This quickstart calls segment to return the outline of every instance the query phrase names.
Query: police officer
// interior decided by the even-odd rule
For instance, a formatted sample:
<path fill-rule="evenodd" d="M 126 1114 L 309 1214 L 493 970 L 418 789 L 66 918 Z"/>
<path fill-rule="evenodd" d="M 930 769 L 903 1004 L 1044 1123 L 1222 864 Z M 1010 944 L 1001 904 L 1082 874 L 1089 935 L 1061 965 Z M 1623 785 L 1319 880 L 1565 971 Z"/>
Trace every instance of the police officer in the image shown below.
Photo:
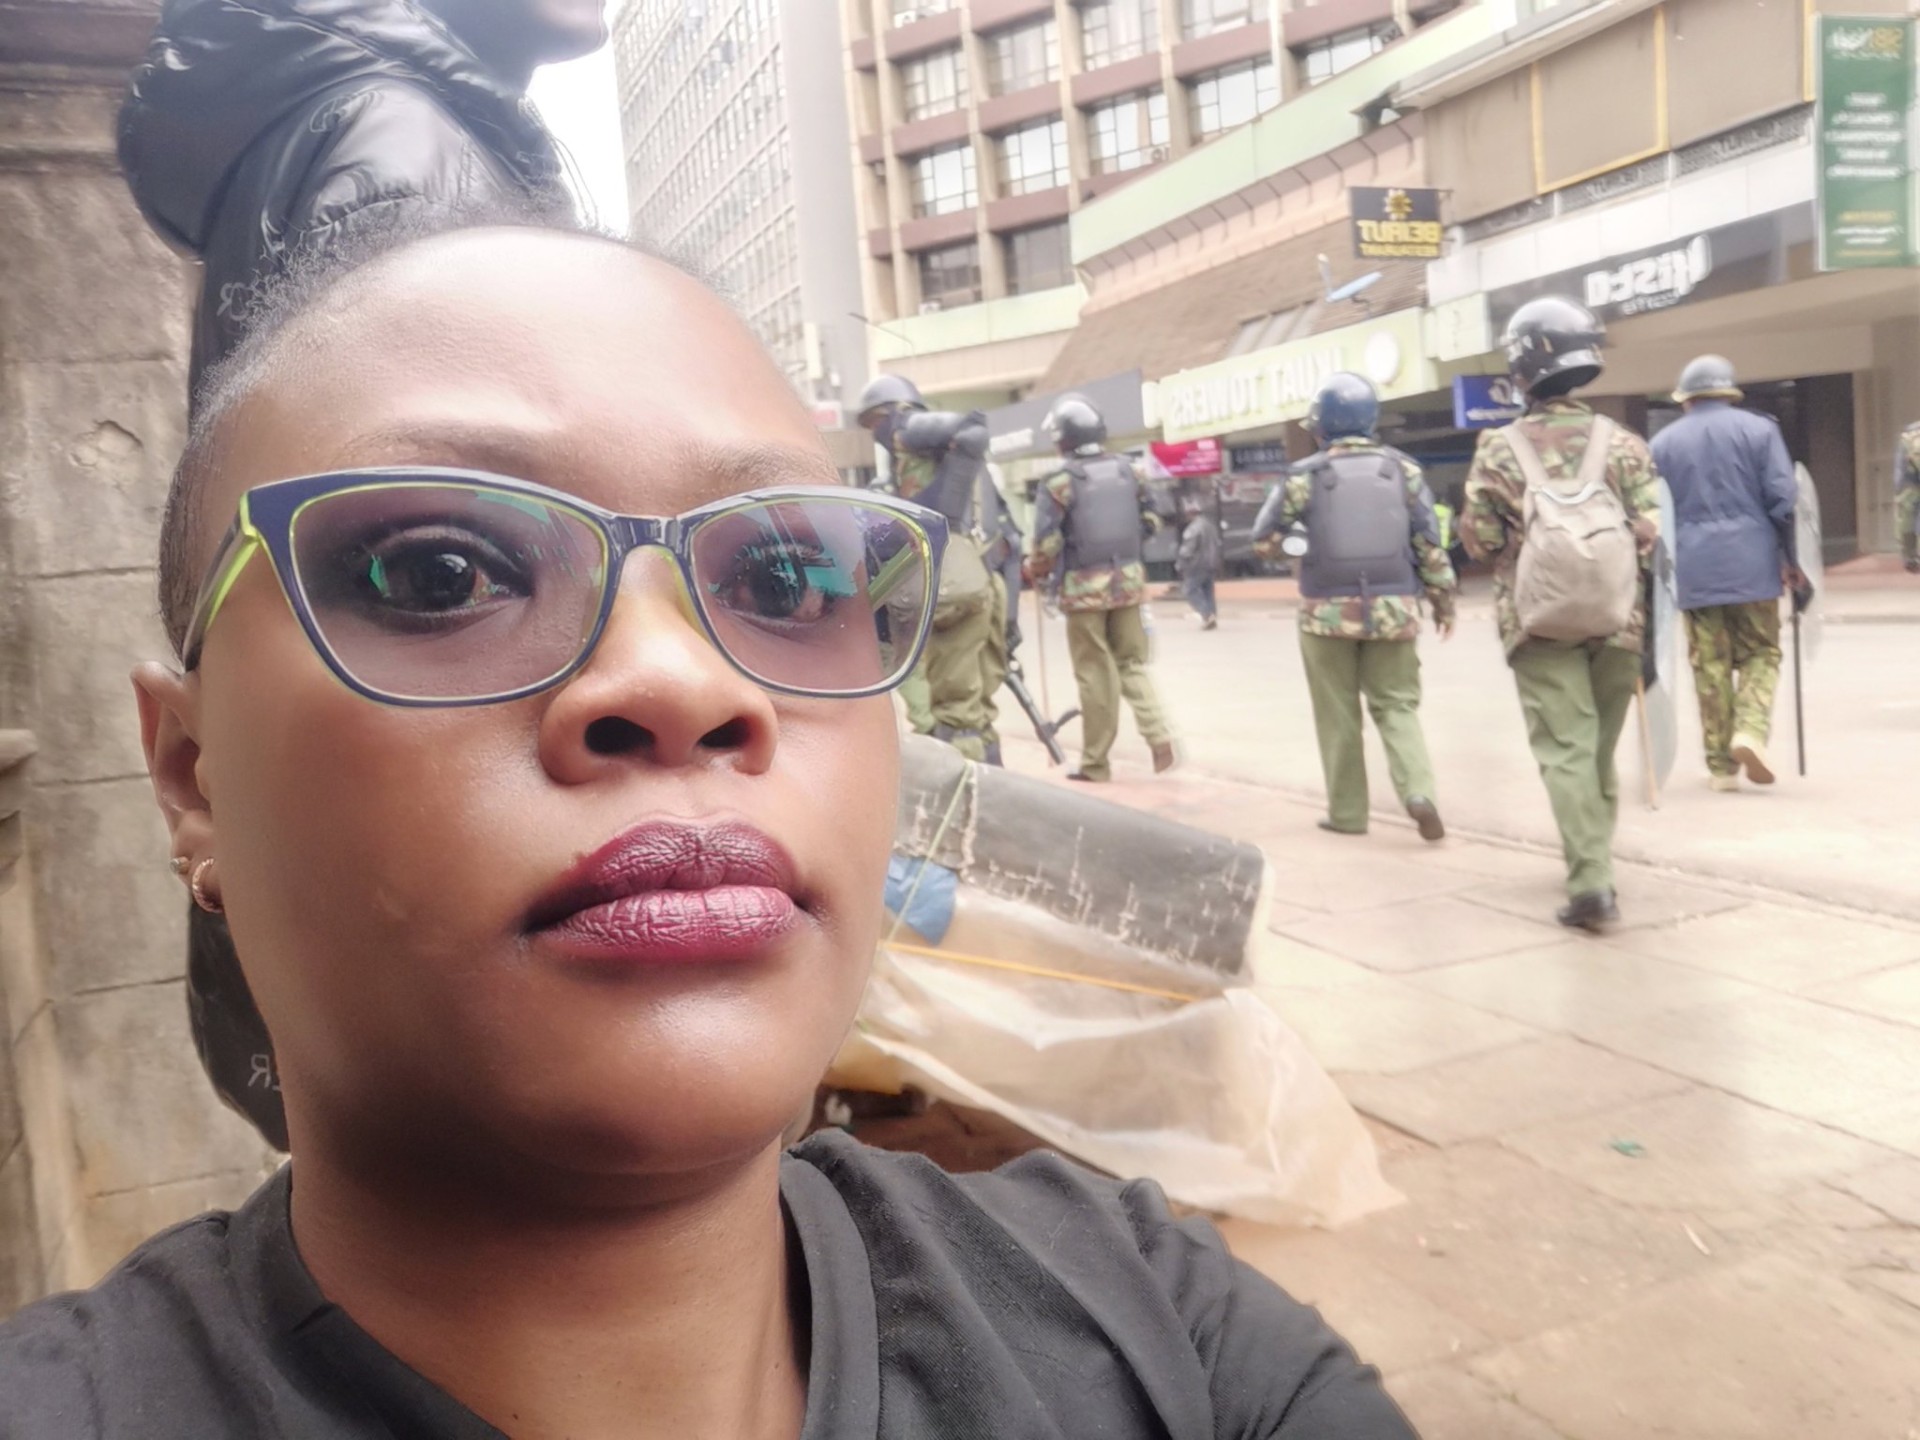
<path fill-rule="evenodd" d="M 1069 779 L 1102 783 L 1111 779 L 1109 755 L 1118 730 L 1121 697 L 1131 705 L 1140 732 L 1150 746 L 1156 774 L 1176 764 L 1171 730 L 1147 670 L 1149 646 L 1141 608 L 1146 593 L 1143 535 L 1161 522 L 1129 460 L 1105 451 L 1106 425 L 1098 410 L 1082 396 L 1062 396 L 1047 416 L 1043 427 L 1066 462 L 1039 484 L 1027 576 L 1037 582 L 1060 570 L 1059 603 L 1067 618 L 1068 639 L 1082 710 L 1082 762 Z"/>
<path fill-rule="evenodd" d="M 1897 446 L 1895 464 L 1896 525 L 1904 566 L 1908 573 L 1920 574 L 1920 420 L 1904 429 Z"/>
<path fill-rule="evenodd" d="M 1547 297 L 1522 305 L 1509 322 L 1504 339 L 1511 375 L 1528 401 L 1528 413 L 1509 427 L 1483 432 L 1468 477 L 1459 528 L 1470 555 L 1494 563 L 1496 616 L 1527 724 L 1531 743 L 1563 841 L 1570 901 L 1556 916 L 1566 927 L 1597 930 L 1619 919 L 1610 850 L 1619 801 L 1614 752 L 1635 694 L 1646 620 L 1645 573 L 1657 534 L 1657 476 L 1644 440 L 1596 414 L 1571 393 L 1601 375 L 1604 328 L 1589 310 L 1568 298 Z M 1546 553 L 1564 553 L 1537 530 L 1529 542 L 1530 490 L 1551 488 L 1567 501 L 1583 494 L 1582 471 L 1595 472 L 1594 490 L 1581 504 L 1610 511 L 1620 527 L 1598 538 L 1607 556 L 1626 561 L 1617 599 L 1591 589 L 1608 574 L 1597 558 L 1585 572 L 1571 566 L 1552 584 L 1519 592 L 1523 556 L 1530 542 Z M 1544 637 L 1523 624 L 1521 602 L 1534 611 L 1544 593 L 1603 599 L 1622 617 L 1609 633 L 1573 639 Z M 1589 444 L 1597 437 L 1606 443 L 1589 468 Z"/>
<path fill-rule="evenodd" d="M 1775 779 L 1766 750 L 1781 659 L 1779 601 L 1784 588 L 1804 584 L 1795 562 L 1797 478 L 1777 423 L 1736 407 L 1743 397 L 1730 362 L 1718 355 L 1702 355 L 1684 367 L 1673 397 L 1686 413 L 1657 436 L 1651 448 L 1656 469 L 1673 492 L 1678 606 L 1684 613 L 1701 714 L 1710 785 L 1718 791 L 1737 790 L 1742 769 L 1754 784 L 1771 785 Z"/>
<path fill-rule="evenodd" d="M 1299 573 L 1299 636 L 1328 794 L 1328 813 L 1319 825 L 1338 834 L 1364 834 L 1368 828 L 1369 802 L 1361 714 L 1363 695 L 1385 748 L 1394 789 L 1425 840 L 1440 841 L 1446 833 L 1436 805 L 1431 762 L 1417 715 L 1422 691 L 1417 643 L 1423 594 L 1443 639 L 1453 631 L 1456 579 L 1421 471 L 1411 459 L 1376 441 L 1380 404 L 1373 385 L 1357 374 L 1330 375 L 1312 402 L 1307 424 L 1322 449 L 1296 465 L 1268 498 L 1255 524 L 1254 541 L 1266 554 L 1294 527 L 1304 527 L 1307 549 Z"/>
<path fill-rule="evenodd" d="M 1004 589 L 987 564 L 979 494 L 985 475 L 988 434 L 984 413 L 929 412 L 915 384 L 903 377 L 883 374 L 870 383 L 859 400 L 859 421 L 888 452 L 893 492 L 940 512 L 948 520 L 951 538 L 944 558 L 934 622 L 916 679 L 924 681 L 923 700 L 909 698 L 909 717 L 916 730 L 946 741 L 971 760 L 988 760 L 990 743 L 997 754 L 987 684 L 990 646 L 1006 623 Z"/>

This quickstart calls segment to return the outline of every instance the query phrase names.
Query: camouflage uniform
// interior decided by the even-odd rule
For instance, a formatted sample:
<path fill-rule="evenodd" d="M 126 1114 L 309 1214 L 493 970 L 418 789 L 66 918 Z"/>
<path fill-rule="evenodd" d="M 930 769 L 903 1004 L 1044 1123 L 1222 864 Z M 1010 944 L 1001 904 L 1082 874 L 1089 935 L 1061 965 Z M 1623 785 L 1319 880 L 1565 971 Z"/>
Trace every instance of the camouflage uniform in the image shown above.
<path fill-rule="evenodd" d="M 1466 485 L 1459 530 L 1467 551 L 1477 559 L 1494 561 L 1496 618 L 1515 678 L 1533 749 L 1562 838 L 1572 896 L 1613 889 L 1611 842 L 1617 817 L 1618 783 L 1613 755 L 1636 692 L 1647 615 L 1644 590 L 1626 627 L 1612 637 L 1585 642 L 1556 642 L 1527 637 L 1520 629 L 1512 590 L 1524 533 L 1526 481 L 1503 428 L 1482 433 Z M 1578 474 L 1594 419 L 1590 406 L 1564 395 L 1534 404 L 1523 421 L 1550 478 L 1570 481 Z M 1645 553 L 1647 526 L 1658 526 L 1658 480 L 1646 442 L 1622 427 L 1614 427 L 1606 478 L 1640 526 Z"/>
<path fill-rule="evenodd" d="M 995 627 L 1004 623 L 1004 601 L 996 618 L 992 584 L 975 594 L 941 600 L 935 611 L 933 628 L 918 666 L 902 689 L 910 723 L 916 731 L 945 739 L 969 759 L 985 760 L 992 731 L 992 714 L 986 689 L 985 654 L 992 642 Z M 893 457 L 893 489 L 904 499 L 916 498 L 933 481 L 938 463 L 932 458 L 901 452 Z M 976 546 L 971 536 L 955 533 L 949 539 L 949 565 L 956 546 Z"/>
<path fill-rule="evenodd" d="M 1901 555 L 1910 570 L 1920 570 L 1920 489 L 1920 422 L 1916 422 L 1904 431 L 1898 443 L 1895 468 L 1895 515 Z"/>
<path fill-rule="evenodd" d="M 1069 569 L 1059 578 L 1059 606 L 1067 618 L 1069 648 L 1081 702 L 1082 759 L 1079 773 L 1096 780 L 1110 779 L 1109 754 L 1118 732 L 1122 696 L 1132 708 L 1141 737 L 1151 746 L 1170 744 L 1173 735 L 1147 670 L 1149 646 L 1141 609 L 1148 585 L 1143 561 Z M 1065 549 L 1066 528 L 1072 524 L 1073 477 L 1064 469 L 1044 479 L 1036 499 L 1031 552 L 1036 573 L 1050 573 Z M 1154 523 L 1143 484 L 1140 488 L 1143 523 Z"/>
<path fill-rule="evenodd" d="M 1418 716 L 1422 685 L 1416 640 L 1420 630 L 1419 596 L 1354 596 L 1301 600 L 1299 610 L 1300 648 L 1308 681 L 1328 797 L 1328 818 L 1334 829 L 1357 832 L 1368 828 L 1369 802 L 1361 712 L 1363 694 L 1387 754 L 1391 782 L 1401 801 L 1436 798 L 1431 764 Z M 1433 505 L 1419 466 L 1373 441 L 1344 437 L 1326 447 L 1329 455 L 1394 453 L 1405 471 L 1416 570 L 1437 623 L 1452 623 L 1457 579 L 1433 521 Z M 1304 521 L 1314 483 L 1304 466 L 1287 476 L 1274 530 L 1276 534 Z"/>
<path fill-rule="evenodd" d="M 1690 659 L 1696 680 L 1708 767 L 1713 776 L 1734 776 L 1741 768 L 1732 756 L 1732 741 L 1737 734 L 1764 743 L 1769 738 L 1774 699 L 1782 661 L 1779 599 L 1742 604 L 1706 607 L 1685 612 Z"/>

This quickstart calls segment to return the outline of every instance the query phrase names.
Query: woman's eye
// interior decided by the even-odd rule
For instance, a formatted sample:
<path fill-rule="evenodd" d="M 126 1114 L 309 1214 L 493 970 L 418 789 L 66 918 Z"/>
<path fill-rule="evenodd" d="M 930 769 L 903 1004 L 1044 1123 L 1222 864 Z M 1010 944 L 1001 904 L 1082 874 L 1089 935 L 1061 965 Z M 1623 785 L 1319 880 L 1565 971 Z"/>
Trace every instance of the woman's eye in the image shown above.
<path fill-rule="evenodd" d="M 826 555 L 751 546 L 738 557 L 730 577 L 715 588 L 717 597 L 731 610 L 758 618 L 804 623 L 823 619 L 839 600 L 852 593 L 840 568 Z"/>
<path fill-rule="evenodd" d="M 383 609 L 419 615 L 450 615 L 501 600 L 524 597 L 529 591 L 505 555 L 479 537 L 393 536 L 364 551 L 354 567 L 352 579 L 362 598 Z"/>

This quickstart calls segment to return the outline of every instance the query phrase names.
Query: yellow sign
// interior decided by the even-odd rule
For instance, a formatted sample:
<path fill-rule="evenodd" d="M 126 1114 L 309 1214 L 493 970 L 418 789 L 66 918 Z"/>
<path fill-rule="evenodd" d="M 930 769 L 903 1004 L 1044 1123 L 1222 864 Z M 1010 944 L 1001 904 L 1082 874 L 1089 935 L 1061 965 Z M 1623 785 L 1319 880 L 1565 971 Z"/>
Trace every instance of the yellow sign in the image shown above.
<path fill-rule="evenodd" d="M 1353 187 L 1349 190 L 1356 257 L 1364 260 L 1439 259 L 1444 253 L 1444 235 L 1440 215 L 1440 192 L 1433 189 L 1410 189 L 1402 187 Z"/>
<path fill-rule="evenodd" d="M 1423 344 L 1422 310 L 1410 309 L 1167 377 L 1158 385 L 1165 440 L 1178 441 L 1259 429 L 1304 417 L 1321 384 L 1336 371 L 1351 371 L 1367 377 L 1385 400 L 1436 391 L 1441 383 Z"/>

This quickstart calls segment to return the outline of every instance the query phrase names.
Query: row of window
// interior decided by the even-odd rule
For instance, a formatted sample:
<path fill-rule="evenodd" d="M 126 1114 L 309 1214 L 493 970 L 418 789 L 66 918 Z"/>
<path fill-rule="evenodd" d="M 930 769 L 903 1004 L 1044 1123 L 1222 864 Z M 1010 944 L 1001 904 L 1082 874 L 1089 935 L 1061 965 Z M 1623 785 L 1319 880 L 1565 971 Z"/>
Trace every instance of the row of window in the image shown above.
<path fill-rule="evenodd" d="M 769 204 L 791 206 L 791 146 L 789 133 L 784 131 L 768 142 L 707 202 L 678 227 L 662 228 L 649 215 L 649 232 L 662 244 L 704 257 L 724 254 L 724 243 L 754 214 Z"/>
<path fill-rule="evenodd" d="M 737 167 L 739 153 L 751 140 L 784 126 L 784 77 L 777 50 L 761 62 L 717 112 L 705 112 L 701 129 L 689 148 L 669 165 L 656 146 L 644 140 L 628 157 L 628 183 L 636 214 L 646 212 L 652 225 L 663 231 L 672 231 L 690 209 L 712 194 L 717 180 Z"/>
<path fill-rule="evenodd" d="M 1070 256 L 1069 228 L 1064 221 L 1012 233 L 1000 239 L 1009 294 L 1023 294 L 1069 285 L 1075 278 Z M 921 304 L 955 307 L 980 301 L 982 294 L 979 242 L 972 240 L 921 253 L 917 258 Z"/>
<path fill-rule="evenodd" d="M 713 267 L 723 289 L 732 296 L 743 312 L 751 317 L 768 304 L 771 299 L 798 288 L 798 239 L 793 214 L 790 208 L 775 221 L 756 232 L 734 254 Z"/>
<path fill-rule="evenodd" d="M 634 93 L 637 115 L 630 117 L 630 164 L 641 176 L 659 177 L 677 163 L 691 142 L 705 134 L 736 100 L 732 93 L 743 87 L 758 87 L 778 99 L 782 81 L 774 37 L 762 33 L 774 17 L 770 0 L 743 0 L 702 44 L 687 66 L 680 69 L 659 57 L 647 64 Z"/>
<path fill-rule="evenodd" d="M 765 46 L 764 34 L 777 22 L 778 0 L 636 0 L 640 11 L 632 22 L 622 14 L 615 43 L 617 71 L 622 83 L 623 104 L 631 96 L 630 118 L 642 137 L 651 137 L 664 121 L 669 138 L 676 133 L 683 141 L 710 105 L 713 92 L 724 86 L 735 63 Z"/>

